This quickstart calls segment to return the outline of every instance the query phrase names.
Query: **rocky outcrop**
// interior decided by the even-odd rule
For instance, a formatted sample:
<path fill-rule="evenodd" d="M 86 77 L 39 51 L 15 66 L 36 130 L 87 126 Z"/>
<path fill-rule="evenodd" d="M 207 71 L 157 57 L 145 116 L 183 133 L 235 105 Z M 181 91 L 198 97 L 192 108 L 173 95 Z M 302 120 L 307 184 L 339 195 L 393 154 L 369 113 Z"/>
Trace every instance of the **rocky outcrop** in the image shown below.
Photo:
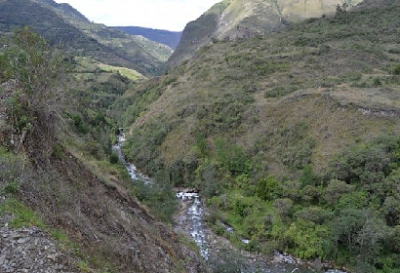
<path fill-rule="evenodd" d="M 0 217 L 0 272 L 5 273 L 39 273 L 43 272 L 48 273 L 70 273 L 81 272 L 74 265 L 74 261 L 68 254 L 58 249 L 54 241 L 48 233 L 36 227 L 25 227 L 17 229 L 9 228 L 9 221 L 13 218 L 12 215 L 6 214 Z M 0 197 L 0 203 L 6 199 L 4 197 Z"/>
<path fill-rule="evenodd" d="M 66 273 L 81 272 L 67 261 L 70 259 L 58 249 L 48 234 L 35 227 L 15 229 L 11 229 L 7 227 L 2 227 L 0 230 L 0 272 L 8 273 L 19 272 L 24 272 L 35 273 L 44 272 L 48 273 L 59 272 Z"/>
<path fill-rule="evenodd" d="M 211 43 L 220 40 L 235 40 L 248 38 L 261 35 L 267 35 L 284 27 L 287 23 L 300 22 L 310 18 L 316 18 L 326 15 L 330 15 L 334 14 L 338 5 L 350 8 L 363 0 L 346 1 L 342 0 L 307 0 L 303 1 L 297 0 L 225 0 L 215 5 L 196 20 L 188 23 L 183 31 L 181 40 L 178 46 L 168 61 L 166 65 L 168 69 L 175 67 L 185 60 L 190 59 L 198 49 Z"/>

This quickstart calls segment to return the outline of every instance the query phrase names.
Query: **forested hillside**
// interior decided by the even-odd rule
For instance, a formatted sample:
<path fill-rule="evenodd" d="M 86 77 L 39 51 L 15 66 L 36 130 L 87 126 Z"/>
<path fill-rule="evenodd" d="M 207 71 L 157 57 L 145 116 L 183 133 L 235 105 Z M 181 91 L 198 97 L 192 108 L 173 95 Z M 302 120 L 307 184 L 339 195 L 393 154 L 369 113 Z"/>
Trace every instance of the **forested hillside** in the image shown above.
<path fill-rule="evenodd" d="M 276 249 L 287 252 L 304 259 L 334 260 L 336 264 L 350 268 L 355 272 L 396 272 L 400 266 L 400 204 L 399 200 L 400 102 L 400 53 L 399 49 L 400 1 L 371 1 L 364 3 L 350 12 L 339 6 L 334 16 L 307 20 L 302 23 L 291 23 L 277 33 L 234 41 L 215 41 L 198 50 L 191 59 L 186 60 L 164 76 L 139 85 L 127 91 L 113 106 L 114 113 L 122 126 L 130 128 L 124 153 L 150 176 L 164 171 L 177 186 L 190 186 L 198 188 L 207 199 L 209 215 L 208 223 L 216 232 L 225 236 L 238 246 L 255 252 L 269 253 Z M 226 225 L 234 227 L 235 234 L 226 232 Z M 250 244 L 243 244 L 241 238 L 250 239 Z"/>

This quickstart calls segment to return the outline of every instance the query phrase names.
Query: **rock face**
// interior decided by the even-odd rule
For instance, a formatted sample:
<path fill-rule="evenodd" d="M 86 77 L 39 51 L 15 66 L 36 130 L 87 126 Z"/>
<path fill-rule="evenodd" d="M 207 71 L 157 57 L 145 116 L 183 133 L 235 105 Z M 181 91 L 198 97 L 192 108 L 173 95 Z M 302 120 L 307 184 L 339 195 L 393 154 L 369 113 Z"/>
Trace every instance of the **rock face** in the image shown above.
<path fill-rule="evenodd" d="M 0 217 L 0 272 L 5 273 L 23 272 L 36 273 L 42 272 L 51 273 L 70 273 L 81 272 L 73 265 L 73 261 L 69 255 L 59 250 L 50 235 L 36 227 L 12 229 L 7 226 L 12 217 L 10 214 L 5 214 Z M 6 197 L 0 197 L 0 204 L 4 201 Z"/>
<path fill-rule="evenodd" d="M 0 230 L 0 272 L 8 273 L 15 272 L 24 272 L 35 273 L 44 272 L 49 273 L 58 272 L 67 273 L 80 272 L 78 269 L 71 265 L 67 256 L 58 249 L 48 234 L 45 233 L 36 227 L 15 229 L 15 230 L 3 226 Z"/>
<path fill-rule="evenodd" d="M 341 0 L 306 0 L 302 1 L 298 0 L 225 0 L 215 5 L 209 10 L 196 20 L 188 23 L 183 32 L 180 43 L 166 65 L 169 68 L 175 67 L 183 61 L 190 58 L 201 47 L 209 44 L 214 40 L 237 40 L 259 35 L 265 35 L 281 28 L 288 22 L 299 22 L 311 18 L 316 18 L 325 15 L 330 15 L 334 14 L 338 5 L 342 7 L 344 3 L 349 8 L 355 6 L 363 0 L 356 0 L 349 1 Z"/>

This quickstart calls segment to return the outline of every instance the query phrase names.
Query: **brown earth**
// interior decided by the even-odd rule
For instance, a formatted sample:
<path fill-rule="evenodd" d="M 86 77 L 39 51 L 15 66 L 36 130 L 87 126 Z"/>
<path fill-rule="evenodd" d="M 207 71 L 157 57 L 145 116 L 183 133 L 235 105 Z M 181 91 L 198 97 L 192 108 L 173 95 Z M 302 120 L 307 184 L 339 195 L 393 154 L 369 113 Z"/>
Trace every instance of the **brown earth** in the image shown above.
<path fill-rule="evenodd" d="M 51 162 L 46 171 L 32 171 L 32 179 L 24 183 L 20 197 L 41 215 L 46 224 L 64 230 L 78 244 L 81 251 L 81 256 L 89 261 L 90 266 L 97 268 L 111 268 L 116 272 L 204 272 L 201 262 L 194 251 L 179 243 L 179 237 L 168 227 L 151 216 L 128 192 L 117 178 L 106 184 L 92 173 L 84 163 L 66 151 L 60 157 L 51 157 Z"/>

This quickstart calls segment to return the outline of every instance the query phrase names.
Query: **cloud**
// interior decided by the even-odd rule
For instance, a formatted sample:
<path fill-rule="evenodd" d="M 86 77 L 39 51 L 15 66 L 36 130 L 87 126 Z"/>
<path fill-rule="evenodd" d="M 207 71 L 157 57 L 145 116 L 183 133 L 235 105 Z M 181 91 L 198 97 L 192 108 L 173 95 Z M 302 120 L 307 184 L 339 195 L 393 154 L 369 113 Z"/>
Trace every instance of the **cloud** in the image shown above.
<path fill-rule="evenodd" d="M 92 21 L 105 24 L 109 26 L 138 26 L 179 31 L 182 30 L 187 23 L 196 19 L 214 4 L 221 0 L 55 0 L 59 3 L 68 3 L 79 11 Z"/>

